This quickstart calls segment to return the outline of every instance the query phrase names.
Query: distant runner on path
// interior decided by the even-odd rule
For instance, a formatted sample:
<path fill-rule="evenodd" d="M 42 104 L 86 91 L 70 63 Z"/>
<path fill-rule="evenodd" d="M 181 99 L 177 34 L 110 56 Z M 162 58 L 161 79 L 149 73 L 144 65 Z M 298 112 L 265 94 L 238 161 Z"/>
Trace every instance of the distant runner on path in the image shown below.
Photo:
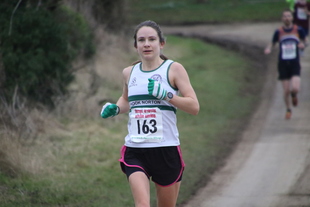
<path fill-rule="evenodd" d="M 310 6 L 310 2 L 308 2 L 305 0 L 299 0 L 295 3 L 293 13 L 294 16 L 292 17 L 294 18 L 293 23 L 303 28 L 305 32 L 305 35 L 308 36 L 309 32 L 309 22 Z"/>
<path fill-rule="evenodd" d="M 270 54 L 275 45 L 279 42 L 279 48 L 278 71 L 279 75 L 278 78 L 282 83 L 283 90 L 284 94 L 284 101 L 286 106 L 286 110 L 285 119 L 290 119 L 292 114 L 291 106 L 290 101 L 291 96 L 292 105 L 296 107 L 298 104 L 298 100 L 297 95 L 300 89 L 300 70 L 301 72 L 299 49 L 304 49 L 305 45 L 305 35 L 304 30 L 300 27 L 293 24 L 293 14 L 291 10 L 287 9 L 282 12 L 282 19 L 283 25 L 277 29 L 274 33 L 271 43 L 266 47 L 264 53 L 266 54 Z"/>

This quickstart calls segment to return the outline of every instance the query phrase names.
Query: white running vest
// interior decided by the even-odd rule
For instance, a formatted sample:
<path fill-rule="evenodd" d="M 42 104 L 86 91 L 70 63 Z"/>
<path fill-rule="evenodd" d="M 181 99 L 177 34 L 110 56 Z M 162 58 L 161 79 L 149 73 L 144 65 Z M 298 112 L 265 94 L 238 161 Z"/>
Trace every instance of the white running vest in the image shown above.
<path fill-rule="evenodd" d="M 139 148 L 161 147 L 168 146 L 176 146 L 180 145 L 178 129 L 177 128 L 176 107 L 175 107 L 167 101 L 158 99 L 153 96 L 148 94 L 148 78 L 153 79 L 159 82 L 168 92 L 172 92 L 174 95 L 178 95 L 178 90 L 170 85 L 168 77 L 168 73 L 170 66 L 173 62 L 172 60 L 165 60 L 158 68 L 151 71 L 142 71 L 142 63 L 140 62 L 133 66 L 128 83 L 128 99 L 130 107 L 128 126 L 128 134 L 125 138 L 125 146 Z"/>

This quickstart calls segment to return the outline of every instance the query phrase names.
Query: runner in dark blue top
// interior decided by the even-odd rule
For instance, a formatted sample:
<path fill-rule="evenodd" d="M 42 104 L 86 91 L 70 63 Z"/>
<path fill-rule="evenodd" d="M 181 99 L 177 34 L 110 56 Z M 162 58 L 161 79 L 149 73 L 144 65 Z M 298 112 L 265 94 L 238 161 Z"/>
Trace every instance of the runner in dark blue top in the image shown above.
<path fill-rule="evenodd" d="M 271 43 L 267 46 L 265 50 L 265 54 L 270 54 L 272 49 L 279 42 L 279 50 L 278 69 L 279 75 L 278 79 L 282 82 L 282 84 L 284 95 L 284 99 L 287 110 L 285 116 L 286 119 L 290 119 L 292 114 L 290 100 L 291 96 L 293 107 L 298 105 L 297 93 L 298 94 L 300 87 L 300 69 L 301 71 L 299 49 L 305 48 L 305 35 L 304 30 L 300 27 L 293 24 L 293 14 L 291 10 L 287 9 L 282 12 L 282 19 L 283 25 L 275 31 Z"/>

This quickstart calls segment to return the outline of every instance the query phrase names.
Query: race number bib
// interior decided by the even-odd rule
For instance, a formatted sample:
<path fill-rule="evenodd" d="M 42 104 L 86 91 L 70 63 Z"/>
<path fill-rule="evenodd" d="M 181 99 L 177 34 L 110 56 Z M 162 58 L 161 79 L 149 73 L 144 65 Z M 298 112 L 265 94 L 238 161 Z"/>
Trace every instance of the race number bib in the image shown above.
<path fill-rule="evenodd" d="M 307 19 L 307 15 L 306 10 L 302 8 L 298 8 L 297 11 L 297 15 L 298 19 L 305 20 Z"/>
<path fill-rule="evenodd" d="M 295 59 L 296 57 L 296 46 L 295 42 L 291 41 L 287 42 L 286 42 L 282 44 L 282 59 L 284 60 Z"/>
<path fill-rule="evenodd" d="M 131 120 L 130 131 L 130 139 L 131 141 L 136 143 L 149 142 L 161 142 L 163 138 L 163 132 L 162 113 L 160 109 L 158 108 L 133 108 L 129 114 Z"/>

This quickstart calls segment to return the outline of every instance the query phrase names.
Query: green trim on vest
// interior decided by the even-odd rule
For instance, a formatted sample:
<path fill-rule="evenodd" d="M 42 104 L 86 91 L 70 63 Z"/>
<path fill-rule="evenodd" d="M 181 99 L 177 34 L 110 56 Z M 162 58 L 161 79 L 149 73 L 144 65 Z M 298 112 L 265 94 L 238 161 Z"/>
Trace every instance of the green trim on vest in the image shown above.
<path fill-rule="evenodd" d="M 134 95 L 136 96 L 132 96 L 128 97 L 128 101 L 130 102 L 132 101 L 145 100 L 160 100 L 155 97 L 151 95 Z"/>

